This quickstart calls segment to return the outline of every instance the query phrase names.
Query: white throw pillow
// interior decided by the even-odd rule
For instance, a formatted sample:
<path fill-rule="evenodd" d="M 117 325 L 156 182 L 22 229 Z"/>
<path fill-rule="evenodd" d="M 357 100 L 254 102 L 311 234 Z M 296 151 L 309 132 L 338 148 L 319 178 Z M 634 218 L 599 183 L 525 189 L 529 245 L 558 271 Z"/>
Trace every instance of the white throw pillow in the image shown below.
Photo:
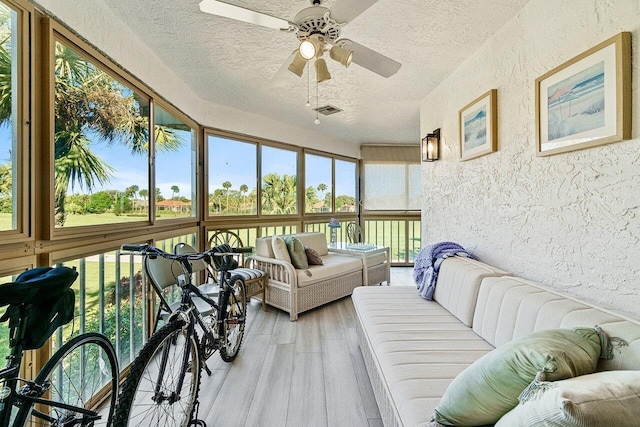
<path fill-rule="evenodd" d="M 271 240 L 273 252 L 276 259 L 284 261 L 291 263 L 291 258 L 286 244 L 282 237 L 274 235 Z"/>
<path fill-rule="evenodd" d="M 520 404 L 501 418 L 494 427 L 557 427 L 598 427 L 602 426 L 629 427 L 638 426 L 640 421 L 640 371 L 605 371 L 555 382 L 553 388 L 548 388 L 537 400 L 530 400 Z"/>

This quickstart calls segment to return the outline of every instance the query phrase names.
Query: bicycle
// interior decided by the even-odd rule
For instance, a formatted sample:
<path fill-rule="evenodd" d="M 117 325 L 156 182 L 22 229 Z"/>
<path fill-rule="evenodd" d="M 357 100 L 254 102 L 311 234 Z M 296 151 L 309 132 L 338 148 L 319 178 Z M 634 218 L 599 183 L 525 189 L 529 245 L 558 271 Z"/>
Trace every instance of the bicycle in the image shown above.
<path fill-rule="evenodd" d="M 218 350 L 223 361 L 230 362 L 236 358 L 243 340 L 246 317 L 246 289 L 243 277 L 228 272 L 238 265 L 232 256 L 236 255 L 228 245 L 221 245 L 201 253 L 171 254 L 152 246 L 145 245 L 123 245 L 121 250 L 142 254 L 147 262 L 164 258 L 167 273 L 176 276 L 174 265 L 178 264 L 180 273 L 173 282 L 182 290 L 179 304 L 173 311 L 160 293 L 161 303 L 168 314 L 168 322 L 153 334 L 134 361 L 120 393 L 114 417 L 114 427 L 134 426 L 142 424 L 180 426 L 196 425 L 205 426 L 204 421 L 197 419 L 198 399 L 202 368 L 211 376 L 211 372 L 205 361 Z M 203 261 L 219 273 L 219 291 L 216 302 L 192 283 L 191 278 L 193 272 L 192 263 Z M 193 299 L 204 301 L 212 313 L 204 316 Z M 202 332 L 202 338 L 198 339 L 198 332 Z M 162 291 L 154 284 L 158 293 Z"/>
<path fill-rule="evenodd" d="M 32 381 L 20 378 L 19 373 L 24 350 L 37 349 L 45 344 L 57 328 L 71 321 L 74 316 L 75 294 L 70 287 L 78 275 L 74 269 L 63 267 L 38 267 L 22 273 L 12 282 L 0 285 L 0 307 L 9 305 L 0 322 L 9 321 L 9 340 L 10 354 L 7 358 L 7 366 L 0 371 L 0 426 L 57 426 L 110 426 L 116 399 L 111 399 L 109 406 L 100 410 L 98 406 L 110 386 L 113 397 L 117 395 L 119 370 L 115 351 L 109 340 L 105 336 L 95 333 L 80 334 L 61 346 L 51 357 Z M 86 360 L 92 360 L 91 365 L 85 364 Z"/>

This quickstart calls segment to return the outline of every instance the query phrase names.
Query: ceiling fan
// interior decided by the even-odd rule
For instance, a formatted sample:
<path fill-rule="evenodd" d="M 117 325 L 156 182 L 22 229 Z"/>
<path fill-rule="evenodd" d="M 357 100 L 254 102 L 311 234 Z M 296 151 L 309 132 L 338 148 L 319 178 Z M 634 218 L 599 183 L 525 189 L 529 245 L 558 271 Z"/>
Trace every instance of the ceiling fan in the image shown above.
<path fill-rule="evenodd" d="M 341 28 L 378 1 L 376 0 L 337 0 L 331 8 L 321 6 L 321 0 L 311 0 L 311 6 L 303 9 L 290 21 L 217 0 L 202 0 L 199 5 L 201 11 L 211 14 L 287 32 L 295 33 L 300 43 L 298 50 L 294 52 L 293 59 L 287 69 L 301 78 L 308 61 L 315 59 L 316 74 L 318 83 L 331 78 L 325 61 L 321 56 L 328 52 L 331 58 L 346 67 L 352 62 L 381 76 L 387 78 L 395 74 L 401 67 L 400 63 L 368 48 L 348 39 L 339 39 Z"/>

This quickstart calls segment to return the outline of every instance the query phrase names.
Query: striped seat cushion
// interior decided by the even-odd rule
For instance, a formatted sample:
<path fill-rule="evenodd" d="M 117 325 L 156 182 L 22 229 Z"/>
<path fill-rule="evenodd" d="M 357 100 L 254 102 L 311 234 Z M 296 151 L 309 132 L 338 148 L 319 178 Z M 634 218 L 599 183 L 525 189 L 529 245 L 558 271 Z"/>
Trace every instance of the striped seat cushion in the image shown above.
<path fill-rule="evenodd" d="M 231 275 L 240 275 L 245 281 L 245 282 L 249 280 L 261 278 L 266 276 L 266 273 L 262 271 L 257 269 L 245 268 L 237 268 L 230 271 Z"/>

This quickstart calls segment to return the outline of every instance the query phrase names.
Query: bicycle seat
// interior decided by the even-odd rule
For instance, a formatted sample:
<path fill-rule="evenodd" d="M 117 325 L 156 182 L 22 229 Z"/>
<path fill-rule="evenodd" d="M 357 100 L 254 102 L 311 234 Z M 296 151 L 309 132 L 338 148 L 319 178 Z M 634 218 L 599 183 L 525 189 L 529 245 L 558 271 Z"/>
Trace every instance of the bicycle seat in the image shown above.
<path fill-rule="evenodd" d="M 14 282 L 5 283 L 0 285 L 0 307 L 12 304 L 32 304 L 48 300 L 53 297 L 60 295 L 73 284 L 79 274 L 76 271 L 67 267 L 38 267 L 26 271 L 20 274 Z"/>

